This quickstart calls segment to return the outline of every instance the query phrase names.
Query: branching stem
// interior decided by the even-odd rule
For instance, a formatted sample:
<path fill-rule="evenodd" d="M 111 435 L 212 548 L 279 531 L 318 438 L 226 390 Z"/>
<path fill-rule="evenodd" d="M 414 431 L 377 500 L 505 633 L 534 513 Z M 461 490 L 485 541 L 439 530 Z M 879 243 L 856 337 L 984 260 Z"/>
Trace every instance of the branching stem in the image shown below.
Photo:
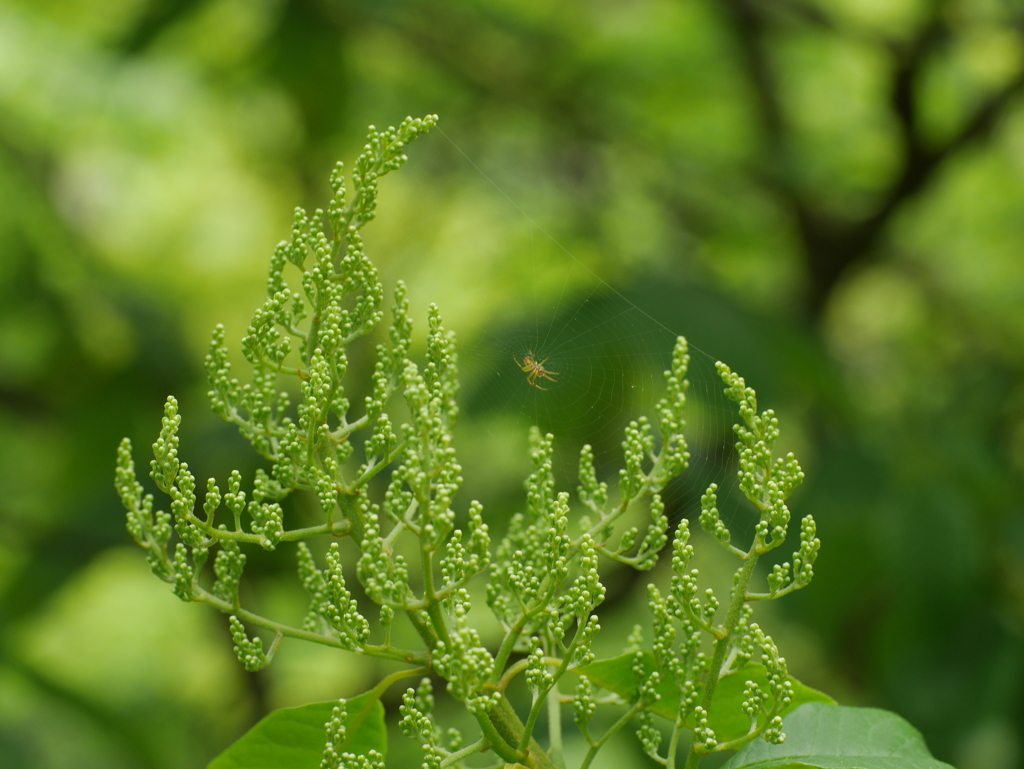
<path fill-rule="evenodd" d="M 476 753 L 483 752 L 487 750 L 491 747 L 491 743 L 486 737 L 482 737 L 481 739 L 457 751 L 450 754 L 442 760 L 440 765 L 442 768 L 451 766 Z"/>
<path fill-rule="evenodd" d="M 710 712 L 716 689 L 737 627 L 739 623 L 746 600 L 746 591 L 753 574 L 759 556 L 755 540 L 736 576 L 727 615 L 716 641 L 710 667 L 706 677 L 701 705 L 706 712 Z M 685 769 L 697 769 L 703 754 L 694 735 L 687 758 Z"/>
<path fill-rule="evenodd" d="M 642 708 L 642 704 L 639 700 L 631 706 L 602 736 L 598 741 L 592 744 L 579 768 L 580 769 L 588 769 L 599 751 L 611 736 L 612 736 L 628 724 L 632 719 Z"/>
<path fill-rule="evenodd" d="M 194 600 L 207 603 L 226 614 L 233 614 L 248 623 L 274 632 L 282 636 L 296 638 L 332 647 L 353 651 L 335 637 L 301 629 L 279 623 L 234 605 L 214 595 L 201 587 L 196 587 L 193 592 Z M 404 662 L 418 663 L 425 666 L 429 660 L 427 654 L 410 650 L 396 649 L 392 647 L 367 645 L 360 646 L 358 652 L 365 655 Z"/>

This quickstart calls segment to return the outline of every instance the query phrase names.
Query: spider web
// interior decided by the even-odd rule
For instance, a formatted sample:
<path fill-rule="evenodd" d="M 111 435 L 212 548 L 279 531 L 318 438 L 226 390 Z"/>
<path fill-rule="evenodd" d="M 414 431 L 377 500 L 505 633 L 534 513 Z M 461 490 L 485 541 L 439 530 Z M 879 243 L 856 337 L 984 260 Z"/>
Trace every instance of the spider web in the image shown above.
<path fill-rule="evenodd" d="M 464 418 L 459 429 L 482 430 L 501 440 L 500 428 L 507 430 L 510 422 L 521 436 L 533 425 L 556 436 L 555 470 L 558 489 L 576 490 L 580 446 L 588 442 L 593 448 L 598 475 L 615 493 L 619 469 L 623 466 L 621 446 L 623 430 L 629 422 L 645 415 L 655 423 L 655 405 L 664 392 L 664 377 L 678 335 L 688 336 L 690 353 L 687 431 L 691 459 L 689 469 L 662 492 L 671 524 L 699 513 L 701 495 L 711 482 L 719 484 L 719 510 L 740 540 L 749 539 L 755 521 L 748 510 L 740 511 L 741 496 L 735 484 L 734 423 L 738 417 L 735 405 L 725 397 L 713 354 L 693 344 L 687 322 L 673 308 L 672 287 L 654 280 L 618 285 L 606 279 L 559 242 L 442 132 L 466 163 L 476 171 L 477 194 L 490 196 L 504 207 L 511 226 L 528 229 L 534 279 L 528 296 L 518 297 L 515 314 L 497 311 L 470 340 L 460 331 L 459 355 Z M 528 356 L 539 362 L 555 381 L 538 378 L 532 387 L 522 366 Z"/>
<path fill-rule="evenodd" d="M 645 415 L 653 421 L 657 402 L 664 393 L 664 371 L 670 366 L 672 350 L 677 336 L 641 311 L 629 296 L 612 294 L 601 285 L 582 297 L 569 296 L 563 309 L 556 304 L 536 307 L 539 323 L 489 329 L 461 354 L 467 417 L 486 427 L 488 417 L 512 418 L 524 433 L 533 425 L 556 436 L 556 474 L 559 489 L 575 489 L 579 451 L 584 443 L 592 445 L 599 477 L 615 489 L 618 469 L 623 466 L 621 447 L 623 431 L 630 421 Z M 691 457 L 689 469 L 662 492 L 672 524 L 699 511 L 699 497 L 711 482 L 719 484 L 721 501 L 731 509 L 739 501 L 732 499 L 734 463 L 732 425 L 737 416 L 732 403 L 726 399 L 711 356 L 691 345 L 686 433 Z M 541 362 L 557 381 L 537 380 L 538 386 L 531 386 L 520 365 L 527 355 Z"/>

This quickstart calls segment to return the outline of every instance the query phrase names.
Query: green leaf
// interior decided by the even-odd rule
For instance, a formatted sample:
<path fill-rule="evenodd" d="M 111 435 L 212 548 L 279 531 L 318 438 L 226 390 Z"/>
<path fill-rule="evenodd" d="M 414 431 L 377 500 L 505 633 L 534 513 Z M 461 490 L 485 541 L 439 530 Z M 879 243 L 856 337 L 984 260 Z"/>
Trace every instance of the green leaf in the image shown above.
<path fill-rule="evenodd" d="M 336 700 L 273 711 L 207 765 L 209 769 L 318 769 L 326 743 L 325 725 L 337 704 Z M 384 709 L 379 700 L 379 693 L 371 691 L 347 701 L 346 738 L 342 750 L 358 755 L 365 755 L 372 749 L 386 756 L 387 740 Z"/>
<path fill-rule="evenodd" d="M 723 677 L 719 682 L 710 714 L 710 725 L 720 742 L 740 738 L 749 731 L 749 721 L 742 711 L 743 693 L 747 682 L 752 680 L 768 691 L 766 669 L 760 664 L 749 663 L 740 670 Z M 636 699 L 638 688 L 637 678 L 632 669 L 636 662 L 636 653 L 630 653 L 615 658 L 596 661 L 578 669 L 578 673 L 601 687 L 619 694 L 629 700 Z M 662 680 L 656 689 L 661 698 L 650 707 L 651 711 L 671 721 L 675 720 L 680 703 L 679 688 L 671 680 Z M 784 715 L 807 703 L 836 704 L 829 696 L 809 687 L 790 676 L 793 687 L 792 703 L 781 713 Z M 642 663 L 645 677 L 657 668 L 653 655 L 644 651 Z"/>
<path fill-rule="evenodd" d="M 954 769 L 950 765 L 934 759 L 930 754 L 920 733 L 902 718 L 891 712 L 870 708 L 859 708 L 806 704 L 784 719 L 784 730 L 788 738 L 780 745 L 771 745 L 759 740 L 748 745 L 728 761 L 721 769 L 785 769 L 801 767 L 814 767 L 820 769 Z"/>

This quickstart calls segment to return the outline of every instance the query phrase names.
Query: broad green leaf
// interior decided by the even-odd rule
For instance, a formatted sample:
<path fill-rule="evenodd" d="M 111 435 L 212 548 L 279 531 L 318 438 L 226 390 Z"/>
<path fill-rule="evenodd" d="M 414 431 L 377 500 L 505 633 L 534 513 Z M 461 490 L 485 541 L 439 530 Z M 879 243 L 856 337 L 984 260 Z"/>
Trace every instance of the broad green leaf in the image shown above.
<path fill-rule="evenodd" d="M 742 711 L 743 694 L 747 681 L 755 681 L 767 692 L 767 677 L 765 668 L 759 664 L 749 663 L 740 670 L 724 677 L 719 681 L 709 719 L 719 741 L 724 741 L 739 738 L 749 731 L 749 721 Z M 597 661 L 578 669 L 578 673 L 601 687 L 617 693 L 629 700 L 637 696 L 638 685 L 637 678 L 632 669 L 636 661 L 635 652 L 610 659 Z M 680 693 L 674 683 L 663 679 L 656 690 L 661 696 L 650 710 L 669 720 L 675 720 L 680 702 Z M 793 688 L 793 698 L 783 715 L 806 703 L 813 702 L 834 706 L 834 700 L 823 693 L 813 689 L 790 677 Z M 655 670 L 655 660 L 652 654 L 644 651 L 642 662 L 645 677 Z"/>
<path fill-rule="evenodd" d="M 318 769 L 326 743 L 325 723 L 329 720 L 337 701 L 328 701 L 292 708 L 279 709 L 269 714 L 210 763 L 207 769 Z M 387 740 L 384 709 L 379 700 L 379 694 L 371 691 L 347 701 L 346 738 L 343 751 L 363 756 L 373 749 L 386 756 Z"/>
<path fill-rule="evenodd" d="M 876 709 L 806 704 L 784 718 L 785 743 L 772 745 L 759 740 L 750 744 L 730 759 L 721 769 L 789 769 L 804 768 L 829 769 L 954 769 L 950 765 L 936 760 L 931 756 L 921 735 L 914 727 L 894 713 Z"/>

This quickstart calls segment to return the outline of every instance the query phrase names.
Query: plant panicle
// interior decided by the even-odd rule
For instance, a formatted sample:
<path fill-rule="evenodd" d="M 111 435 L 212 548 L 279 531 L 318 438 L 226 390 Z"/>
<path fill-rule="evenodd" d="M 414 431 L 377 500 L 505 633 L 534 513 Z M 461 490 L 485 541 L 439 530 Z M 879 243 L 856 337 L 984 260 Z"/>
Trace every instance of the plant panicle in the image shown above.
<path fill-rule="evenodd" d="M 424 748 L 424 767 L 458 766 L 473 753 L 490 750 L 505 762 L 530 767 L 564 767 L 560 736 L 551 731 L 551 751 L 540 748 L 533 733 L 542 711 L 572 702 L 573 719 L 589 746 L 582 768 L 586 769 L 609 738 L 635 717 L 643 751 L 659 764 L 674 768 L 684 732 L 693 731 L 685 767 L 692 769 L 706 753 L 737 748 L 758 737 L 781 742 L 781 715 L 793 701 L 793 686 L 775 644 L 751 619 L 753 602 L 779 597 L 809 584 L 819 545 L 813 519 L 805 517 L 793 561 L 773 567 L 765 594 L 748 590 L 758 557 L 783 544 L 791 516 L 786 500 L 804 476 L 794 457 L 772 454 L 780 430 L 773 411 L 758 412 L 755 392 L 724 364 L 717 364 L 727 396 L 738 404 L 739 487 L 760 517 L 749 550 L 739 549 L 718 513 L 716 484 L 701 499 L 700 527 L 740 561 L 731 595 L 723 600 L 699 587 L 688 520 L 677 525 L 671 550 L 671 583 L 667 593 L 648 587 L 654 633 L 647 652 L 639 628 L 630 637 L 624 662 L 596 661 L 592 643 L 600 628 L 595 611 L 606 597 L 600 574 L 602 558 L 647 572 L 670 539 L 662 492 L 690 463 L 685 431 L 690 350 L 684 337 L 677 340 L 654 422 L 642 416 L 626 427 L 616 495 L 596 473 L 592 447 L 581 448 L 577 498 L 556 489 L 553 470 L 554 436 L 531 430 L 532 472 L 526 482 L 526 505 L 494 548 L 481 503 L 470 501 L 461 529 L 452 503 L 464 479 L 451 441 L 458 414 L 457 342 L 434 304 L 428 310 L 426 355 L 419 363 L 411 358 L 412 321 L 404 283 L 395 287 L 387 342 L 377 346 L 369 396 L 356 405 L 345 395 L 349 344 L 373 332 L 383 320 L 384 290 L 359 231 L 376 216 L 379 178 L 404 165 L 406 145 L 436 125 L 433 115 L 380 131 L 373 128 L 348 177 L 340 162 L 329 177 L 334 196 L 324 211 L 296 210 L 291 235 L 271 256 L 266 299 L 254 315 L 240 346 L 253 374 L 245 385 L 233 375 L 223 326 L 215 328 L 206 360 L 211 408 L 236 427 L 268 465 L 257 472 L 247 493 L 238 470 L 231 473 L 224 491 L 210 478 L 199 510 L 195 479 L 178 454 L 179 404 L 168 397 L 149 477 L 170 500 L 170 512 L 158 510 L 137 479 L 128 439 L 118 448 L 116 482 L 132 537 L 145 549 L 150 567 L 183 601 L 208 603 L 228 616 L 237 656 L 248 671 L 270 664 L 282 637 L 293 637 L 416 667 L 381 682 L 414 674 L 428 676 L 402 697 L 401 729 Z M 239 601 L 248 547 L 270 550 L 296 542 L 297 571 L 311 604 L 302 627 L 289 626 L 249 611 Z M 716 733 L 711 714 L 717 684 L 726 676 L 747 674 L 758 655 L 765 680 L 747 680 L 739 707 L 751 724 L 745 736 L 729 740 Z M 348 753 L 346 701 L 341 700 L 328 720 L 321 769 L 381 769 L 383 752 Z M 444 732 L 434 719 L 432 675 L 470 712 L 480 727 L 480 740 L 464 747 L 461 734 Z M 486 601 L 504 631 L 499 647 L 488 649 L 470 620 L 470 581 L 486 580 Z M 314 496 L 323 516 L 319 525 L 292 529 L 282 502 L 297 491 Z M 396 614 L 405 614 L 419 635 L 421 649 L 392 646 L 391 624 Z M 354 573 L 363 595 L 380 608 L 374 623 L 361 613 L 351 574 L 345 575 L 346 549 L 358 555 Z M 529 712 L 518 713 L 507 700 L 506 689 L 520 672 L 531 697 Z M 625 708 L 622 718 L 598 737 L 590 728 L 598 705 Z M 636 527 L 616 533 L 629 508 L 645 505 L 651 518 L 642 536 Z M 619 691 L 596 672 L 619 666 L 629 684 Z M 321 565 L 305 540 L 334 536 Z M 372 500 L 369 481 L 386 470 L 391 476 L 382 497 Z M 407 406 L 408 422 L 397 426 L 387 411 L 399 396 Z M 416 560 L 395 553 L 399 536 L 417 540 Z M 669 718 L 671 735 L 667 749 L 654 717 Z M 566 673 L 579 679 L 574 698 L 561 693 Z M 273 635 L 269 646 L 247 634 L 247 625 Z M 295 404 L 280 385 L 283 376 L 298 384 Z M 353 459 L 355 433 L 365 434 L 361 463 Z M 710 656 L 701 650 L 704 636 L 714 645 Z"/>

